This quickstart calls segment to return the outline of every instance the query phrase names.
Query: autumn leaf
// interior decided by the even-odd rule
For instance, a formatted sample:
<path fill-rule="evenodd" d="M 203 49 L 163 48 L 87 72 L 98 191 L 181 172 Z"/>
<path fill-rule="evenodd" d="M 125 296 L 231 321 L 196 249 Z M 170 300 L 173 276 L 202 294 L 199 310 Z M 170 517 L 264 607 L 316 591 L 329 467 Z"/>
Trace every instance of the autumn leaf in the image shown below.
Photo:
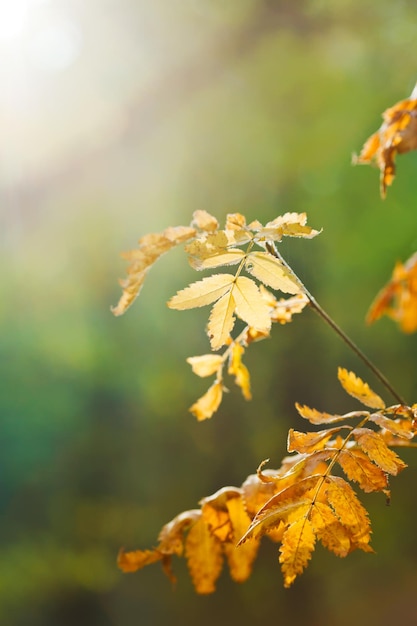
<path fill-rule="evenodd" d="M 353 412 L 343 415 L 333 415 L 325 412 L 321 412 L 313 408 L 308 407 L 308 406 L 295 403 L 295 406 L 299 414 L 304 418 L 308 420 L 313 424 L 319 425 L 327 423 L 330 424 L 340 422 L 350 418 L 356 417 L 360 417 L 369 415 L 369 412 L 361 411 Z"/>
<path fill-rule="evenodd" d="M 301 291 L 300 286 L 290 274 L 283 264 L 269 253 L 265 252 L 252 252 L 247 255 L 245 265 L 245 269 L 252 275 L 264 284 L 269 286 L 276 290 L 280 290 L 286 293 L 297 294 Z"/>
<path fill-rule="evenodd" d="M 216 301 L 231 290 L 235 280 L 234 276 L 230 274 L 215 274 L 193 283 L 180 291 L 168 301 L 168 307 L 173 309 L 182 310 L 205 306 Z"/>
<path fill-rule="evenodd" d="M 233 529 L 233 533 L 230 542 L 225 543 L 224 548 L 229 567 L 231 578 L 237 582 L 244 582 L 251 574 L 253 563 L 257 555 L 259 547 L 259 540 L 255 539 L 239 546 L 236 545 L 246 531 L 250 524 L 251 520 L 246 510 L 242 497 L 229 498 L 226 503 L 230 521 Z"/>
<path fill-rule="evenodd" d="M 348 555 L 350 551 L 351 544 L 348 530 L 342 524 L 331 507 L 326 503 L 318 501 L 317 500 L 311 510 L 310 518 L 314 532 L 325 548 L 332 552 L 337 556 L 344 557 Z"/>
<path fill-rule="evenodd" d="M 346 369 L 338 367 L 338 377 L 340 382 L 347 393 L 354 397 L 362 403 L 369 407 L 379 409 L 385 409 L 385 402 L 374 392 L 370 388 L 368 384 L 363 381 L 352 372 L 348 372 Z"/>
<path fill-rule="evenodd" d="M 193 214 L 193 218 L 190 226 L 209 232 L 217 230 L 219 228 L 219 224 L 217 219 L 206 211 L 204 210 L 196 210 Z"/>
<path fill-rule="evenodd" d="M 212 416 L 217 410 L 222 400 L 224 388 L 221 381 L 215 381 L 210 387 L 205 394 L 198 399 L 189 409 L 192 414 L 200 421 L 211 418 Z"/>
<path fill-rule="evenodd" d="M 219 349 L 228 342 L 235 323 L 235 319 L 234 312 L 236 308 L 236 304 L 231 291 L 222 296 L 213 306 L 209 318 L 207 329 L 207 333 L 209 337 L 211 347 L 214 351 Z"/>
<path fill-rule="evenodd" d="M 216 582 L 222 570 L 223 562 L 222 546 L 220 540 L 215 537 L 210 531 L 205 521 L 201 518 L 190 529 L 187 536 L 185 546 L 185 554 L 187 559 L 187 563 L 193 583 L 197 592 L 201 594 L 209 594 L 215 591 Z"/>
<path fill-rule="evenodd" d="M 383 112 L 383 122 L 379 130 L 369 137 L 358 156 L 353 155 L 353 164 L 367 164 L 375 161 L 380 170 L 380 189 L 381 197 L 385 199 L 387 186 L 391 185 L 395 176 L 395 155 L 408 152 L 417 148 L 417 85 L 409 98 L 401 101 Z"/>
<path fill-rule="evenodd" d="M 223 357 L 220 355 L 208 354 L 199 356 L 189 357 L 185 360 L 191 365 L 193 372 L 197 375 L 201 377 L 207 377 L 215 373 L 222 367 L 223 363 Z"/>
<path fill-rule="evenodd" d="M 353 435 L 357 443 L 361 448 L 368 455 L 370 459 L 384 471 L 393 475 L 397 475 L 400 471 L 406 467 L 406 464 L 399 458 L 397 454 L 388 447 L 381 435 L 370 429 L 366 428 L 358 428 L 354 430 Z"/>
<path fill-rule="evenodd" d="M 235 376 L 235 382 L 241 389 L 243 396 L 246 400 L 251 400 L 252 397 L 250 387 L 250 377 L 248 369 L 242 362 L 242 356 L 244 353 L 244 348 L 241 344 L 234 342 L 230 354 L 228 373 Z"/>
<path fill-rule="evenodd" d="M 398 262 L 393 271 L 392 277 L 390 280 L 377 295 L 367 314 L 366 320 L 369 324 L 377 320 L 385 314 L 398 323 L 402 331 L 406 333 L 414 333 L 417 329 L 417 252 L 407 260 L 405 264 Z"/>
<path fill-rule="evenodd" d="M 315 546 L 316 536 L 311 522 L 305 515 L 297 519 L 287 528 L 283 535 L 279 559 L 284 577 L 284 587 L 289 588 L 297 576 L 301 574 L 307 565 L 310 559 Z"/>
<path fill-rule="evenodd" d="M 388 484 L 387 475 L 385 471 L 373 463 L 367 455 L 361 449 L 352 449 L 344 448 L 337 456 L 337 461 L 350 481 L 357 482 L 362 490 L 366 493 L 377 491 L 382 491 L 387 488 Z"/>
<path fill-rule="evenodd" d="M 134 572 L 150 564 L 162 559 L 163 553 L 157 550 L 139 550 L 127 552 L 121 549 L 118 556 L 117 563 L 118 567 L 125 573 Z"/>
<path fill-rule="evenodd" d="M 415 433 L 412 428 L 412 424 L 410 420 L 394 420 L 379 413 L 374 413 L 376 414 L 371 414 L 369 419 L 375 423 L 383 429 L 389 432 L 398 437 L 403 438 L 408 440 L 413 438 Z"/>
<path fill-rule="evenodd" d="M 130 264 L 127 270 L 128 277 L 120 281 L 123 291 L 122 295 L 117 305 L 111 309 L 114 316 L 120 316 L 127 310 L 139 294 L 147 273 L 154 263 L 165 253 L 173 247 L 190 239 L 197 233 L 193 227 L 177 226 L 179 227 L 170 227 L 159 233 L 146 235 L 140 239 L 138 249 L 121 254 Z"/>
<path fill-rule="evenodd" d="M 311 453 L 317 450 L 321 450 L 327 442 L 335 433 L 339 432 L 342 427 L 336 427 L 336 428 L 313 432 L 304 433 L 290 428 L 288 435 L 287 448 L 289 453 L 290 452 L 296 451 L 300 453 Z"/>

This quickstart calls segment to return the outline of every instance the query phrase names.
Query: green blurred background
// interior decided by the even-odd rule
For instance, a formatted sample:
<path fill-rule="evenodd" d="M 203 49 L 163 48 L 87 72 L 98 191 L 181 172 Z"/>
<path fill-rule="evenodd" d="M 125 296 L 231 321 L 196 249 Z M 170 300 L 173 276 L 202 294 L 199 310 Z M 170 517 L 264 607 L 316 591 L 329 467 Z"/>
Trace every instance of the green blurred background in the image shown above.
<path fill-rule="evenodd" d="M 6 626 L 157 626 L 164 624 L 298 624 L 344 626 L 351 624 L 416 624 L 417 540 L 416 454 L 411 450 L 402 455 L 411 467 L 392 482 L 392 506 L 387 508 L 381 494 L 363 497 L 373 519 L 375 555 L 354 554 L 342 561 L 318 548 L 308 569 L 291 590 L 283 590 L 276 546 L 265 540 L 250 581 L 238 586 L 222 575 L 215 596 L 196 597 L 182 560 L 174 564 L 179 580 L 174 591 L 157 564 L 131 576 L 116 570 L 117 550 L 152 547 L 162 524 L 224 485 L 240 485 L 265 457 L 276 467 L 284 454 L 287 427 L 303 427 L 293 407 L 296 400 L 330 412 L 359 408 L 340 388 L 336 378 L 337 365 L 353 369 L 390 402 L 382 388 L 330 330 L 309 310 L 286 327 L 273 328 L 272 339 L 250 347 L 246 361 L 252 373 L 254 400 L 247 404 L 234 388 L 213 420 L 198 424 L 187 409 L 208 385 L 194 376 L 184 358 L 208 351 L 204 327 L 209 311 L 169 312 L 164 302 L 194 276 L 179 250 L 163 258 L 152 272 L 136 305 L 119 320 L 109 313 L 121 294 L 116 280 L 126 272 L 118 252 L 134 247 L 139 236 L 173 225 L 188 224 L 194 209 L 205 209 L 221 219 L 230 211 L 265 222 L 286 211 L 307 211 L 310 225 L 324 230 L 314 241 L 283 241 L 282 252 L 321 303 L 372 358 L 409 402 L 416 402 L 416 337 L 402 335 L 388 319 L 366 328 L 363 317 L 374 296 L 387 279 L 396 260 L 404 260 L 417 249 L 416 206 L 417 154 L 401 156 L 397 178 L 385 201 L 379 200 L 377 169 L 350 166 L 351 155 L 379 125 L 381 111 L 410 93 L 416 80 L 417 4 L 411 0 L 297 0 L 54 0 L 0 0 L 0 181 L 2 234 L 0 423 L 1 441 L 0 623 Z"/>

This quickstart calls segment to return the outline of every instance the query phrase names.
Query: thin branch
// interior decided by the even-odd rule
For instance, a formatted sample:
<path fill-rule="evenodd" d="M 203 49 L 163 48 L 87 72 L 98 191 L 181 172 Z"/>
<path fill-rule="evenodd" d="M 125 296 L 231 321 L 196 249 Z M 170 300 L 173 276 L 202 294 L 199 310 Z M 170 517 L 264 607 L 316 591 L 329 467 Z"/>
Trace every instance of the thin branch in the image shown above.
<path fill-rule="evenodd" d="M 401 405 L 407 405 L 406 401 L 399 395 L 388 380 L 374 364 L 350 338 L 336 323 L 324 309 L 320 305 L 281 255 L 273 244 L 266 243 L 267 250 L 274 256 L 279 259 L 286 269 L 297 283 L 302 291 L 307 297 L 312 308 L 339 336 L 349 347 L 375 375 L 383 385 Z"/>

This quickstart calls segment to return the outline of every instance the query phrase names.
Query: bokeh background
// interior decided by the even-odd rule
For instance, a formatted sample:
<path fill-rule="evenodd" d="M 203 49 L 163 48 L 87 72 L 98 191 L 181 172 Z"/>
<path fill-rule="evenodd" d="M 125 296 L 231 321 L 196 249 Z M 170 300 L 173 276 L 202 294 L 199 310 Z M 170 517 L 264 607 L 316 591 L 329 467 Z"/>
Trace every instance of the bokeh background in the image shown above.
<path fill-rule="evenodd" d="M 126 271 L 118 252 L 134 247 L 139 236 L 189 222 L 194 209 L 205 209 L 221 219 L 230 211 L 265 222 L 286 211 L 307 211 L 310 225 L 324 230 L 314 241 L 283 241 L 282 252 L 321 303 L 372 358 L 409 402 L 417 401 L 416 337 L 402 335 L 388 319 L 366 328 L 363 317 L 377 291 L 387 279 L 396 260 L 404 260 L 417 249 L 416 204 L 417 154 L 401 156 L 396 180 L 385 201 L 379 200 L 377 169 L 351 166 L 351 155 L 379 125 L 381 111 L 410 93 L 416 80 L 417 4 L 411 0 L 298 0 L 13 0 L 0 0 L 0 146 L 1 284 L 0 469 L 0 622 L 8 626 L 136 626 L 282 623 L 326 625 L 416 623 L 417 545 L 416 452 L 402 454 L 410 468 L 392 482 L 392 505 L 387 507 L 381 494 L 364 497 L 373 519 L 375 555 L 354 554 L 342 561 L 318 548 L 308 569 L 291 590 L 283 590 L 276 546 L 265 539 L 251 579 L 243 585 L 233 584 L 225 572 L 214 596 L 196 597 L 183 562 L 174 563 L 179 580 L 174 591 L 157 564 L 131 576 L 116 570 L 117 550 L 152 547 L 162 524 L 224 485 L 238 485 L 268 456 L 276 467 L 284 454 L 288 426 L 302 427 L 293 405 L 296 400 L 330 412 L 359 408 L 340 388 L 336 378 L 337 365 L 352 368 L 388 400 L 387 394 L 334 334 L 309 310 L 287 326 L 273 329 L 272 339 L 252 346 L 246 361 L 252 373 L 254 400 L 247 404 L 233 388 L 213 420 L 198 424 L 187 409 L 208 385 L 194 376 L 184 358 L 208 351 L 204 328 L 208 311 L 170 312 L 164 302 L 194 276 L 180 251 L 173 251 L 153 269 L 136 305 L 118 320 L 109 313 L 121 294 L 117 281 Z"/>

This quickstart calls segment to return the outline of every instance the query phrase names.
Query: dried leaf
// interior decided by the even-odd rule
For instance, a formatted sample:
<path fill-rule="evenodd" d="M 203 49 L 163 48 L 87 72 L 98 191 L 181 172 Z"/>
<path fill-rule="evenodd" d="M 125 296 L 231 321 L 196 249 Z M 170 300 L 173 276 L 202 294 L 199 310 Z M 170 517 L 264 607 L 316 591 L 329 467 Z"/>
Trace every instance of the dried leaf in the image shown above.
<path fill-rule="evenodd" d="M 201 511 L 197 509 L 187 511 L 183 512 L 178 515 L 172 520 L 163 526 L 158 536 L 159 544 L 158 549 L 165 554 L 174 554 L 181 556 L 183 549 L 183 534 L 190 526 L 192 524 L 201 517 Z"/>
<path fill-rule="evenodd" d="M 417 329 L 417 252 L 409 258 L 405 264 L 397 263 L 393 271 L 392 278 L 377 295 L 368 312 L 366 321 L 371 324 L 385 314 L 398 323 L 402 331 L 406 333 L 414 333 Z"/>
<path fill-rule="evenodd" d="M 286 293 L 296 294 L 300 293 L 300 286 L 280 261 L 267 252 L 252 252 L 247 255 L 247 259 L 245 263 L 245 269 L 252 275 L 263 283 L 277 290 L 280 290 Z"/>
<path fill-rule="evenodd" d="M 342 478 L 335 476 L 327 476 L 325 480 L 326 484 L 324 490 L 328 503 L 332 508 L 340 521 L 349 532 L 350 538 L 353 546 L 364 550 L 369 551 L 368 545 L 370 541 L 371 535 L 370 525 L 368 515 L 366 510 L 358 499 L 355 493 L 348 483 Z"/>
<path fill-rule="evenodd" d="M 337 556 L 344 557 L 350 552 L 351 544 L 349 534 L 345 527 L 341 523 L 331 507 L 324 502 L 316 501 L 312 508 L 310 517 L 314 532 L 321 541 L 323 545 Z"/>
<path fill-rule="evenodd" d="M 251 521 L 245 509 L 244 503 L 241 497 L 229 499 L 226 504 L 233 529 L 233 534 L 230 543 L 225 543 L 224 548 L 232 579 L 237 582 L 244 582 L 250 575 L 252 570 L 252 566 L 257 554 L 259 547 L 259 541 L 255 540 L 247 542 L 243 545 L 237 546 L 238 542 L 249 526 Z"/>
<path fill-rule="evenodd" d="M 408 440 L 413 438 L 415 433 L 412 429 L 412 424 L 410 420 L 402 420 L 400 419 L 394 420 L 385 416 L 380 413 L 374 413 L 376 414 L 371 414 L 369 419 L 378 425 L 382 428 L 388 431 L 398 437 L 403 438 Z"/>
<path fill-rule="evenodd" d="M 241 490 L 234 487 L 226 487 L 219 490 L 211 496 L 204 498 L 200 501 L 203 518 L 212 533 L 222 542 L 233 540 L 233 527 L 227 504 L 230 499 L 240 499 L 242 494 Z"/>
<path fill-rule="evenodd" d="M 248 369 L 242 362 L 242 356 L 244 353 L 244 347 L 238 343 L 234 342 L 231 350 L 228 371 L 229 374 L 235 376 L 235 382 L 241 389 L 243 396 L 246 400 L 251 400 L 252 398 L 250 387 L 250 377 Z"/>
<path fill-rule="evenodd" d="M 295 403 L 295 406 L 300 415 L 304 418 L 308 420 L 313 424 L 318 425 L 326 423 L 330 423 L 328 424 L 344 421 L 349 418 L 358 417 L 369 415 L 369 413 L 364 411 L 353 412 L 343 415 L 334 415 L 319 411 L 313 408 L 308 407 L 308 406 Z"/>
<path fill-rule="evenodd" d="M 290 429 L 288 435 L 287 448 L 288 452 L 311 453 L 317 450 L 323 449 L 325 445 L 335 433 L 339 432 L 342 427 L 337 427 L 335 428 L 314 432 L 310 432 L 306 433 Z"/>
<path fill-rule="evenodd" d="M 269 313 L 269 307 L 265 302 L 255 282 L 248 278 L 239 276 L 236 280 L 232 293 L 236 304 L 236 311 L 240 318 L 250 326 L 258 330 L 270 332 L 271 324 L 271 319 Z"/>
<path fill-rule="evenodd" d="M 167 303 L 169 308 L 181 310 L 204 306 L 213 303 L 229 291 L 232 287 L 235 279 L 233 275 L 229 274 L 215 274 L 193 283 L 184 289 L 178 291 L 176 295 L 171 298 Z"/>
<path fill-rule="evenodd" d="M 201 377 L 207 377 L 217 372 L 223 365 L 223 357 L 220 355 L 208 354 L 199 356 L 189 357 L 185 360 L 191 365 L 193 373 Z"/>
<path fill-rule="evenodd" d="M 337 458 L 338 463 L 339 463 L 349 480 L 357 482 L 363 491 L 367 493 L 375 491 L 382 491 L 387 488 L 388 482 L 386 473 L 379 467 L 373 463 L 365 453 L 358 449 L 345 449 L 341 450 Z"/>
<path fill-rule="evenodd" d="M 363 451 L 368 455 L 370 459 L 384 471 L 392 475 L 396 475 L 407 466 L 398 455 L 389 448 L 381 435 L 368 428 L 357 428 L 353 433 L 354 438 Z"/>
<path fill-rule="evenodd" d="M 190 239 L 196 234 L 195 228 L 180 226 L 176 227 L 169 227 L 160 233 L 150 234 L 139 239 L 139 248 L 121 255 L 130 262 L 127 271 L 128 275 L 126 279 L 120 281 L 123 291 L 122 295 L 117 305 L 111 309 L 114 316 L 120 316 L 127 310 L 139 294 L 147 273 L 154 263 L 165 253 L 173 247 Z"/>
<path fill-rule="evenodd" d="M 210 387 L 205 394 L 198 399 L 189 409 L 192 414 L 200 421 L 211 418 L 212 416 L 217 410 L 221 403 L 224 389 L 223 385 L 221 381 L 215 381 Z"/>
<path fill-rule="evenodd" d="M 162 559 L 163 555 L 159 550 L 139 550 L 128 552 L 126 552 L 122 549 L 118 553 L 117 565 L 123 572 L 128 573 L 135 572 L 147 565 L 148 565 Z"/>
<path fill-rule="evenodd" d="M 190 226 L 210 232 L 218 229 L 219 224 L 216 218 L 204 210 L 196 210 L 193 214 L 193 218 Z"/>
<path fill-rule="evenodd" d="M 221 543 L 209 530 L 207 525 L 203 519 L 199 519 L 191 528 L 186 538 L 185 551 L 188 566 L 193 583 L 197 592 L 201 594 L 209 594 L 215 591 L 216 582 L 221 572 L 223 564 L 223 559 Z"/>
<path fill-rule="evenodd" d="M 385 409 L 385 402 L 374 392 L 370 388 L 368 384 L 364 382 L 352 372 L 348 372 L 346 369 L 338 367 L 338 377 L 340 382 L 347 393 L 354 397 L 362 403 L 369 407 L 379 409 Z"/>
<path fill-rule="evenodd" d="M 235 301 L 231 291 L 220 298 L 213 306 L 211 311 L 207 328 L 207 333 L 209 337 L 212 350 L 218 350 L 229 341 L 231 330 L 232 332 L 235 322 L 235 318 L 233 314 L 236 307 Z"/>
<path fill-rule="evenodd" d="M 397 153 L 401 154 L 417 148 L 417 102 L 415 89 L 410 97 L 395 104 L 383 113 L 383 123 L 378 131 L 371 136 L 365 143 L 359 156 L 354 155 L 353 164 L 364 164 L 371 163 L 375 160 L 380 170 L 380 189 L 381 197 L 385 199 L 387 186 L 391 185 L 395 176 L 395 158 Z"/>
<path fill-rule="evenodd" d="M 316 536 L 312 524 L 308 518 L 304 516 L 299 518 L 288 527 L 284 533 L 280 550 L 280 555 L 279 559 L 284 577 L 284 587 L 289 588 L 297 576 L 303 572 L 310 559 L 315 546 Z"/>

